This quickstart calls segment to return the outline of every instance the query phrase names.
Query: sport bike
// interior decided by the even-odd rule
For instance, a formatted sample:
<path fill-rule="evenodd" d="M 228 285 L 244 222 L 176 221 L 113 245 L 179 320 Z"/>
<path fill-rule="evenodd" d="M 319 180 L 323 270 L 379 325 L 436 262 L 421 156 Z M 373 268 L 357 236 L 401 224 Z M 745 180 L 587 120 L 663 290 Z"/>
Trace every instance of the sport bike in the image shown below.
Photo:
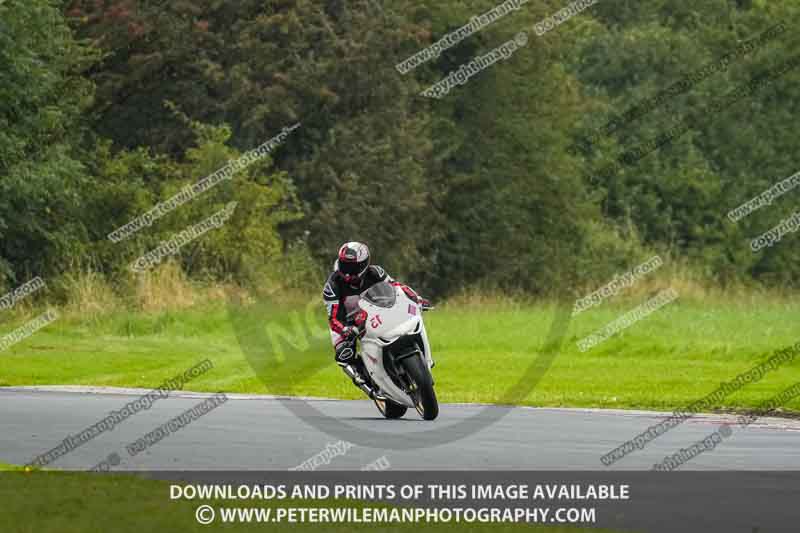
<path fill-rule="evenodd" d="M 415 408 L 424 420 L 436 419 L 439 410 L 431 371 L 433 361 L 422 315 L 424 308 L 409 298 L 402 289 L 387 282 L 379 282 L 361 294 L 358 304 L 363 322 L 362 329 L 360 359 L 380 397 L 386 398 L 373 400 L 384 417 L 391 419 L 403 417 L 408 408 Z"/>

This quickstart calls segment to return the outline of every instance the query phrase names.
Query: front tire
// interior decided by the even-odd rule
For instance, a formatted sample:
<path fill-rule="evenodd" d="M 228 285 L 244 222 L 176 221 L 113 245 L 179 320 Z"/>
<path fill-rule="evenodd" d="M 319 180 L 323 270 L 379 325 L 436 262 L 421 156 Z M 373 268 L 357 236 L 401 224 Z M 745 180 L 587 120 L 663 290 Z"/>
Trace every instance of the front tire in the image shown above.
<path fill-rule="evenodd" d="M 439 410 L 438 403 L 433 386 L 433 379 L 429 370 L 424 363 L 421 354 L 403 359 L 402 364 L 412 383 L 412 398 L 414 399 L 417 410 L 424 420 L 434 420 L 438 415 Z"/>
<path fill-rule="evenodd" d="M 403 417 L 407 411 L 407 407 L 390 401 L 391 400 L 373 400 L 376 406 L 383 416 L 388 419 L 397 419 Z"/>

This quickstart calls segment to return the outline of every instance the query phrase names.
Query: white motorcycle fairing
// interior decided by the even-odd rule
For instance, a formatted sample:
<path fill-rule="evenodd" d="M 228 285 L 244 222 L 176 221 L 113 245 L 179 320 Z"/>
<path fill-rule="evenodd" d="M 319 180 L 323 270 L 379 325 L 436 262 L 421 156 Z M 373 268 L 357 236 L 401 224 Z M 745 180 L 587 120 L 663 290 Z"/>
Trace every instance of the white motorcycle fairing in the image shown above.
<path fill-rule="evenodd" d="M 384 348 L 390 345 L 403 336 L 419 334 L 422 341 L 422 348 L 427 367 L 431 369 L 432 361 L 429 344 L 420 306 L 409 298 L 401 288 L 393 287 L 396 293 L 394 304 L 390 307 L 379 306 L 361 297 L 358 306 L 368 314 L 364 326 L 365 333 L 361 340 L 361 358 L 370 377 L 384 395 L 392 401 L 410 408 L 415 408 L 414 400 L 395 384 L 386 371 L 384 364 Z"/>

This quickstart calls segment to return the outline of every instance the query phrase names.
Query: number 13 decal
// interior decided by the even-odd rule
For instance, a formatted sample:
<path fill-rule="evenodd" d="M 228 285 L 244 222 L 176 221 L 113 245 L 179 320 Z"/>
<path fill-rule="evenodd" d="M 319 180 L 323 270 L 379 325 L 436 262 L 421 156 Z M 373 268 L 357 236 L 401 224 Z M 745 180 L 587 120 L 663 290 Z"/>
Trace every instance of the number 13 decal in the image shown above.
<path fill-rule="evenodd" d="M 382 319 L 381 319 L 380 315 L 376 315 L 371 318 L 370 324 L 373 329 L 377 329 L 382 323 Z"/>

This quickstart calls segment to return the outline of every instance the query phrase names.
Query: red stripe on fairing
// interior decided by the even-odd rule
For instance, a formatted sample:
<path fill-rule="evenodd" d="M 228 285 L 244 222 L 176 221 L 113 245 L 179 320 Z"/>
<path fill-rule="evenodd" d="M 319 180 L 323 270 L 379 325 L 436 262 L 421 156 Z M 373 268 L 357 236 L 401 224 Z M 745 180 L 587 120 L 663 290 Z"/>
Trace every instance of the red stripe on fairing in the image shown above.
<path fill-rule="evenodd" d="M 393 281 L 390 285 L 400 287 L 404 292 L 412 301 L 417 302 L 418 300 L 418 295 L 414 290 L 407 286 L 397 281 Z"/>

